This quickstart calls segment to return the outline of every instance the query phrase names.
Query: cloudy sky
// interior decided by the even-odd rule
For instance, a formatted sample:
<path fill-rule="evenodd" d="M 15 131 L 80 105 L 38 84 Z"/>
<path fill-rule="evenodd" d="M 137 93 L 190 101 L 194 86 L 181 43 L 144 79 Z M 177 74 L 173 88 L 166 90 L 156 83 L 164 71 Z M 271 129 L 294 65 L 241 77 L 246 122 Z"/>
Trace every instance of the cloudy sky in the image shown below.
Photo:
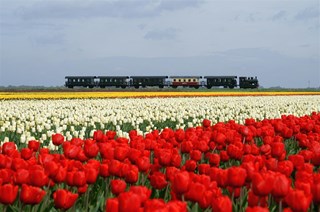
<path fill-rule="evenodd" d="M 281 86 L 289 88 L 320 87 L 320 6 L 318 0 L 27 0 L 0 0 L 0 85 L 31 85 L 58 86 L 63 85 L 65 75 L 130 75 L 220 75 L 257 76 L 263 87 Z"/>

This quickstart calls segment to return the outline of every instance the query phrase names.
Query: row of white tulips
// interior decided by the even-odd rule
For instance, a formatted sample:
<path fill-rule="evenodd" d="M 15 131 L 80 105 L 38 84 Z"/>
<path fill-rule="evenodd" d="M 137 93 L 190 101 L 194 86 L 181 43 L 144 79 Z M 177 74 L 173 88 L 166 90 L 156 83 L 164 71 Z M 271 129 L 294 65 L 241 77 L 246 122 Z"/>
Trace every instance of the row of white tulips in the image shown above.
<path fill-rule="evenodd" d="M 129 124 L 141 134 L 143 134 L 157 128 L 156 123 L 167 121 L 171 121 L 176 123 L 176 128 L 183 128 L 201 125 L 202 119 L 207 118 L 213 122 L 211 123 L 224 122 L 232 119 L 239 123 L 244 123 L 246 118 L 253 118 L 260 120 L 267 118 L 278 118 L 283 114 L 291 114 L 297 116 L 301 116 L 316 111 L 320 111 L 320 96 L 263 96 L 259 97 L 204 97 L 182 98 L 154 98 L 132 99 L 112 99 L 46 100 L 22 100 L 2 101 L 0 105 L 0 142 L 6 142 L 10 139 L 6 136 L 1 138 L 1 133 L 16 133 L 20 138 L 21 143 L 35 139 L 41 142 L 49 141 L 49 147 L 53 148 L 52 141 L 50 143 L 51 135 L 55 133 L 62 133 L 68 141 L 73 137 L 77 137 L 84 138 L 87 129 L 92 129 L 90 133 L 91 137 L 99 122 L 99 129 L 109 130 L 105 127 L 110 124 L 114 125 L 118 135 L 128 137 L 128 132 L 123 131 L 122 124 Z M 148 123 L 144 130 L 138 128 L 143 122 Z"/>

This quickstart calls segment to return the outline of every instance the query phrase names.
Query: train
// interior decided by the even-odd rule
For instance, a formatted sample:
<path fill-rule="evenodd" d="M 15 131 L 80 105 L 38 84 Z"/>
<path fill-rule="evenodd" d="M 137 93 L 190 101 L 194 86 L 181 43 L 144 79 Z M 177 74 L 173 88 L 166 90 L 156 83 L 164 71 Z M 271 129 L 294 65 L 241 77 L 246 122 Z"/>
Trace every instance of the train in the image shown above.
<path fill-rule="evenodd" d="M 242 76 L 238 78 L 237 76 L 65 76 L 65 87 L 70 88 L 78 87 L 97 88 L 115 87 L 124 89 L 130 87 L 138 88 L 153 87 L 166 88 L 164 87 L 173 88 L 184 87 L 197 88 L 206 88 L 210 89 L 213 87 L 219 87 L 228 88 L 232 89 L 238 87 L 244 89 L 254 89 L 259 87 L 259 82 L 256 76 L 254 77 L 246 77 Z"/>

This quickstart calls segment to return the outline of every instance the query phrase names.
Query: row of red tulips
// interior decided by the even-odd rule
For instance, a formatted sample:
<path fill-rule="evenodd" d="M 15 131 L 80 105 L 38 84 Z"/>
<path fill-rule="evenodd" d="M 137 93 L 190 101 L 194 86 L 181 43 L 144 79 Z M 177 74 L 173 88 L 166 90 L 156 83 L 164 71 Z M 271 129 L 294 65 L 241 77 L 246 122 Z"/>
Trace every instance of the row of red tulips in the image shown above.
<path fill-rule="evenodd" d="M 56 152 L 42 147 L 38 141 L 29 141 L 28 146 L 18 150 L 14 142 L 3 143 L 0 150 L 0 203 L 3 210 L 19 211 L 24 210 L 45 210 L 66 209 L 121 211 L 183 211 L 194 210 L 203 211 L 207 210 L 218 211 L 272 211 L 276 210 L 297 211 L 319 210 L 320 198 L 320 113 L 314 113 L 305 117 L 283 116 L 279 119 L 268 119 L 261 121 L 247 119 L 245 125 L 238 124 L 233 121 L 211 125 L 210 120 L 204 120 L 202 127 L 174 130 L 167 128 L 160 132 L 156 130 L 143 137 L 133 130 L 129 133 L 130 139 L 118 137 L 114 131 L 96 131 L 93 138 L 83 139 L 75 138 L 66 142 L 61 134 L 52 135 L 52 143 L 60 148 Z"/>

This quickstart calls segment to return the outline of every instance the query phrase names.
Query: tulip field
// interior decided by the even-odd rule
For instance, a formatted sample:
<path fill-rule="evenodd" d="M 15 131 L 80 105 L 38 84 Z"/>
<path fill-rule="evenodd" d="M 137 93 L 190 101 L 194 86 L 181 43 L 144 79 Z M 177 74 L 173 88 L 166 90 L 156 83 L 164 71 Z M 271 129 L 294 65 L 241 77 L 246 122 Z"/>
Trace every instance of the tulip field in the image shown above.
<path fill-rule="evenodd" d="M 135 98 L 77 98 L 73 99 L 55 98 L 3 98 L 0 102 L 0 211 L 28 211 L 32 212 L 53 211 L 106 211 L 111 212 L 144 211 L 149 212 L 153 211 L 176 212 L 184 211 L 201 212 L 212 211 L 216 212 L 245 211 L 249 212 L 280 211 L 292 212 L 320 211 L 320 95 L 299 95 L 265 96 L 254 95 L 250 96 L 223 96 Z"/>

